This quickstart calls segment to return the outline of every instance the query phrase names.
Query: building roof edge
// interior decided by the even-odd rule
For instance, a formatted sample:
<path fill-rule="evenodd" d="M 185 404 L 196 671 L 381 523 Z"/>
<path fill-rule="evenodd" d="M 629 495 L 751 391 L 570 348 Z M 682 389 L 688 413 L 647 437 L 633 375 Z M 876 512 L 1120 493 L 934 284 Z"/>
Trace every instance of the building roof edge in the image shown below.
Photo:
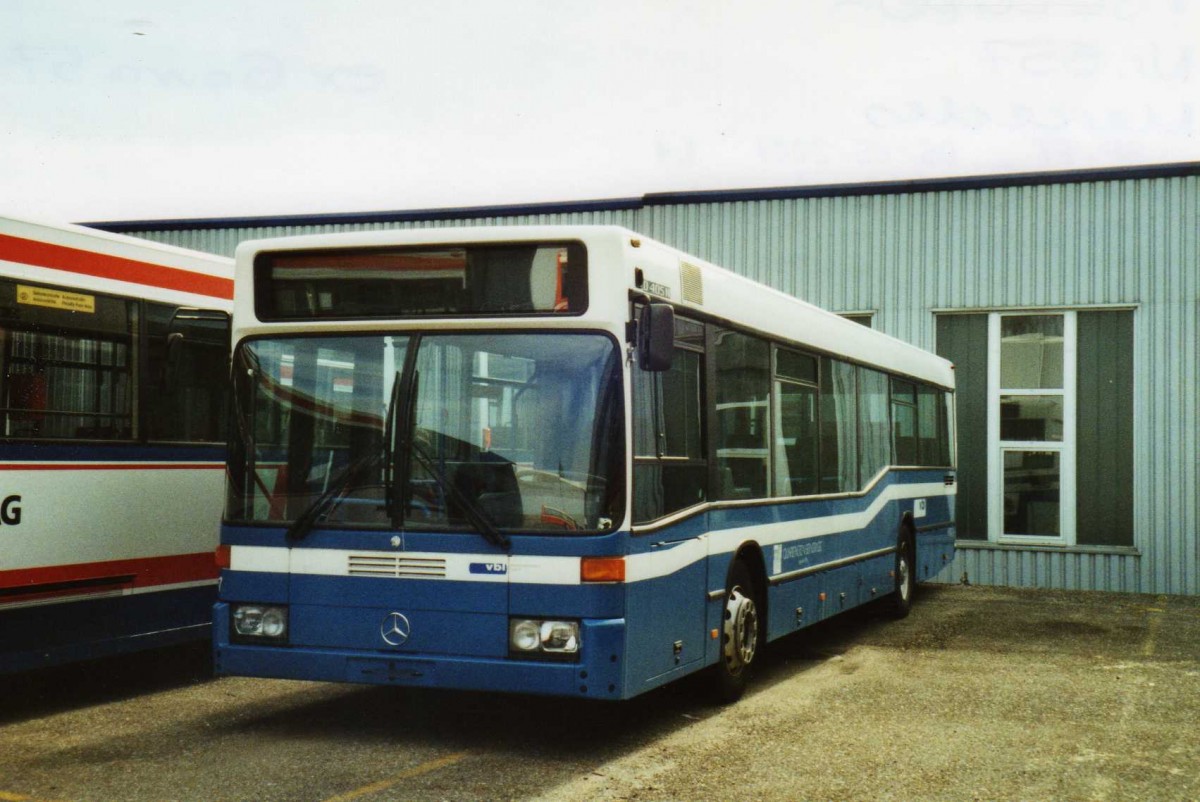
<path fill-rule="evenodd" d="M 657 206 L 903 194 L 1110 181 L 1172 178 L 1200 175 L 1200 161 L 1056 171 L 832 184 L 648 193 L 640 197 L 519 204 L 366 212 L 87 222 L 80 225 L 116 233 L 332 225 L 356 225 L 382 223 L 424 222 L 532 215 L 636 210 L 648 206 Z"/>

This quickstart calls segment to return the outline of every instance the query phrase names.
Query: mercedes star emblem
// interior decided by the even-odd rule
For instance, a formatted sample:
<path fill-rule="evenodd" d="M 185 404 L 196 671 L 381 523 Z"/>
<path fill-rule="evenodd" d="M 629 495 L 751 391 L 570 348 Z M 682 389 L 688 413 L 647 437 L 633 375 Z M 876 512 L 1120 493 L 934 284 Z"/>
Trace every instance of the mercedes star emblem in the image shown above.
<path fill-rule="evenodd" d="M 408 640 L 411 632 L 411 627 L 407 618 L 399 612 L 392 612 L 383 619 L 380 628 L 381 636 L 386 643 L 392 646 L 400 646 Z"/>

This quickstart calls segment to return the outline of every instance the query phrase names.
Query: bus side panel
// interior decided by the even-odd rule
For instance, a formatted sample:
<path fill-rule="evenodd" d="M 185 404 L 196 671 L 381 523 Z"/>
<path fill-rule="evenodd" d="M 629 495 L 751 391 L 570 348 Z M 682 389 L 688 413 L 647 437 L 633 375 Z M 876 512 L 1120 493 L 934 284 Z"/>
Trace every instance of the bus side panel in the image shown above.
<path fill-rule="evenodd" d="M 721 633 L 724 625 L 725 613 L 725 603 L 724 594 L 729 568 L 733 558 L 733 553 L 710 553 L 706 561 L 707 571 L 707 603 L 705 607 L 705 631 L 711 636 L 706 638 L 705 655 L 705 665 L 715 665 L 721 656 L 722 642 Z M 710 548 L 714 538 L 710 536 L 707 540 Z M 712 638 L 711 634 L 714 630 L 718 633 L 716 638 Z"/>
<path fill-rule="evenodd" d="M 904 517 L 913 516 L 917 534 L 917 580 L 932 578 L 953 556 L 953 496 L 932 491 L 935 485 L 941 485 L 944 472 L 903 471 L 891 473 L 866 495 L 839 499 L 815 499 L 769 506 L 724 509 L 712 516 L 716 531 L 710 536 L 719 549 L 749 544 L 761 548 L 768 577 L 767 640 L 773 640 L 841 612 L 888 596 L 895 589 L 895 548 Z M 723 589 L 733 554 L 724 550 L 709 556 L 708 590 L 714 594 Z M 724 612 L 721 600 L 709 599 L 707 618 L 709 631 L 722 626 Z M 815 534 L 812 529 L 833 518 L 860 526 L 831 534 Z M 707 663 L 718 660 L 720 643 L 709 643 Z M 926 495 L 908 497 L 917 483 L 931 491 Z M 793 578 L 787 575 L 811 568 L 817 572 Z"/>
<path fill-rule="evenodd" d="M 818 602 L 817 577 L 811 576 L 770 587 L 768 591 L 768 599 L 770 614 L 768 620 L 768 640 L 772 640 L 789 634 L 819 621 L 825 609 Z"/>
<path fill-rule="evenodd" d="M 631 696 L 667 682 L 677 674 L 686 673 L 700 666 L 705 658 L 705 584 L 707 573 L 704 560 L 698 559 L 665 576 L 629 583 L 627 590 L 627 652 L 629 656 L 626 669 L 627 685 Z M 696 548 L 682 543 L 674 547 L 696 552 Z"/>
<path fill-rule="evenodd" d="M 159 647 L 208 637 L 212 606 L 216 599 L 215 583 L 206 586 L 10 609 L 1 612 L 4 636 L 0 656 L 0 672 L 14 672 L 45 667 L 82 659 L 92 659 L 135 650 Z"/>
<path fill-rule="evenodd" d="M 128 455 L 129 450 L 116 447 L 94 453 L 86 463 L 41 459 L 36 462 L 0 462 L 4 496 L 19 498 L 20 519 L 4 526 L 4 571 L 51 566 L 143 559 L 214 552 L 219 538 L 219 511 L 225 467 L 219 463 L 166 462 L 151 449 L 139 457 Z M 215 564 L 210 562 L 209 576 L 190 579 L 215 578 Z M 12 449 L 3 449 L 7 459 Z"/>
<path fill-rule="evenodd" d="M 928 498 L 926 518 L 913 520 L 917 530 L 916 541 L 917 550 L 916 561 L 917 580 L 924 581 L 932 579 L 954 561 L 956 530 L 955 523 L 956 497 L 952 492 L 944 496 Z"/>
<path fill-rule="evenodd" d="M 43 446 L 5 444 L 0 469 L 6 503 L 2 516 L 3 549 L 0 578 L 0 673 L 206 637 L 218 577 L 213 552 L 217 544 L 223 465 L 210 459 L 215 449 L 120 445 L 84 447 L 49 443 Z M 196 461 L 177 461 L 186 454 Z"/>
<path fill-rule="evenodd" d="M 916 568 L 918 581 L 924 581 L 931 580 L 953 562 L 955 554 L 955 535 L 953 526 L 941 530 L 919 533 L 917 537 L 917 557 Z"/>

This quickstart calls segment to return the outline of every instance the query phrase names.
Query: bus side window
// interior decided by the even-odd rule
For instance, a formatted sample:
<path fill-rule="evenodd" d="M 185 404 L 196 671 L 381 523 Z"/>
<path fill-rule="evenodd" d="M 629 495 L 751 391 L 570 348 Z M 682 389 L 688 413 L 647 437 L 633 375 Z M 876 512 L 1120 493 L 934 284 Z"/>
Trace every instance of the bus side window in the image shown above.
<path fill-rule="evenodd" d="M 815 357 L 783 348 L 775 348 L 775 394 L 772 405 L 774 441 L 773 468 L 773 496 L 780 497 L 810 495 L 818 492 L 819 482 L 818 437 L 818 361 Z"/>
<path fill-rule="evenodd" d="M 853 492 L 859 489 L 857 460 L 858 454 L 857 387 L 855 365 L 825 357 L 822 361 L 821 404 L 821 454 L 822 468 L 821 493 Z"/>
<path fill-rule="evenodd" d="M 946 407 L 942 392 L 926 385 L 919 385 L 917 403 L 919 458 L 919 464 L 925 466 L 949 466 L 945 414 Z"/>
<path fill-rule="evenodd" d="M 635 367 L 633 375 L 634 477 L 633 523 L 644 523 L 707 500 L 707 468 L 703 440 L 703 327 L 696 322 L 675 317 L 676 349 L 670 370 L 652 373 Z"/>
<path fill-rule="evenodd" d="M 719 480 L 718 491 L 721 499 L 754 499 L 768 496 L 769 434 L 769 400 L 771 392 L 770 346 L 766 341 L 735 331 L 724 330 L 717 333 L 715 341 L 717 381 L 716 404 L 718 427 L 716 444 Z"/>
<path fill-rule="evenodd" d="M 893 378 L 891 382 L 891 405 L 893 441 L 893 464 L 909 466 L 922 464 L 920 458 L 917 425 L 917 402 L 916 387 L 910 382 Z"/>
<path fill-rule="evenodd" d="M 220 312 L 147 304 L 149 386 L 145 398 L 148 437 L 153 440 L 188 442 L 224 442 L 224 430 L 230 327 L 228 315 Z"/>
<path fill-rule="evenodd" d="M 0 413 L 3 427 L 0 436 L 17 439 L 128 440 L 136 436 L 132 402 L 136 385 L 134 346 L 137 330 L 137 306 L 132 301 L 50 287 L 28 285 L 0 280 Z"/>
<path fill-rule="evenodd" d="M 858 367 L 859 408 L 859 452 L 860 488 L 864 488 L 891 462 L 891 439 L 890 435 L 888 377 L 882 373 L 868 368 Z"/>

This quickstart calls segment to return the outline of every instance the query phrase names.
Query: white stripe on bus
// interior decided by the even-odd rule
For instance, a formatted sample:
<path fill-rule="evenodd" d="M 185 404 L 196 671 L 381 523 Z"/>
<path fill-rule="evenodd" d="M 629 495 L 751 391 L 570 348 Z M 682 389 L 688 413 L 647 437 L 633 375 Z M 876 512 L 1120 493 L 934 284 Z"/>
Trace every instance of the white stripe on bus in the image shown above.
<path fill-rule="evenodd" d="M 349 565 L 351 556 L 380 560 L 445 560 L 445 577 L 381 574 L 364 578 L 410 578 L 553 585 L 580 585 L 580 557 L 353 550 L 341 549 L 232 546 L 231 551 L 231 570 L 252 572 L 351 577 Z M 902 499 L 954 495 L 955 488 L 939 483 L 893 484 L 884 489 L 866 509 L 854 513 L 732 528 L 677 542 L 664 541 L 649 552 L 626 556 L 626 582 L 637 582 L 668 576 L 709 557 L 733 552 L 744 542 L 753 540 L 762 547 L 860 530 L 871 524 L 889 502 Z M 470 573 L 471 564 L 505 566 L 506 573 Z"/>

